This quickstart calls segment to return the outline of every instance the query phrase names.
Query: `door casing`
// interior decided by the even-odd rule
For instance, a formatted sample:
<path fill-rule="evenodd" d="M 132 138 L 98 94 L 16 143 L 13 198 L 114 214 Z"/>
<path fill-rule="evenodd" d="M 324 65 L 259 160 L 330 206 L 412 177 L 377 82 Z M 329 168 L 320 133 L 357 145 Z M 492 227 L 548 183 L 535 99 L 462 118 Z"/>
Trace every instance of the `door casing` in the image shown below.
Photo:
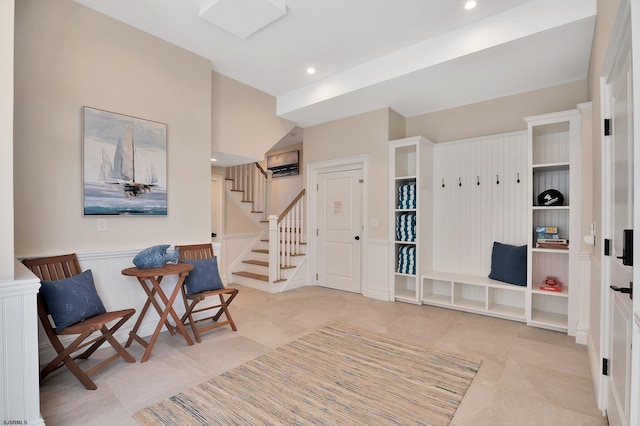
<path fill-rule="evenodd" d="M 309 252 L 308 282 L 317 286 L 316 275 L 318 268 L 317 263 L 318 259 L 316 230 L 318 226 L 318 194 L 316 190 L 318 183 L 318 174 L 348 170 L 358 167 L 362 169 L 364 180 L 362 188 L 362 208 L 361 212 L 363 229 L 360 234 L 361 241 L 360 260 L 361 294 L 367 296 L 368 268 L 368 228 L 367 224 L 369 200 L 369 178 L 368 155 L 363 155 L 311 163 L 307 165 L 307 179 L 308 197 L 307 220 L 308 225 L 307 232 L 307 237 Z"/>

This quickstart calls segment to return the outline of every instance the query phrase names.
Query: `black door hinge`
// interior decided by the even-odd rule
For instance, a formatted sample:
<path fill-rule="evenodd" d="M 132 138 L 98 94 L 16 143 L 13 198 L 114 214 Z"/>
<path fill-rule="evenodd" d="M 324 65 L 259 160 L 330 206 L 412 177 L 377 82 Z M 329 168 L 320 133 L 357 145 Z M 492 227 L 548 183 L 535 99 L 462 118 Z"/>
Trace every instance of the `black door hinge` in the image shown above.
<path fill-rule="evenodd" d="M 604 136 L 609 136 L 611 132 L 611 128 L 610 127 L 611 123 L 611 119 L 604 119 Z"/>
<path fill-rule="evenodd" d="M 604 255 L 609 256 L 611 255 L 610 249 L 611 247 L 611 240 L 609 239 L 604 239 Z"/>
<path fill-rule="evenodd" d="M 608 376 L 608 368 L 609 360 L 605 358 L 603 358 L 602 361 L 602 375 Z"/>

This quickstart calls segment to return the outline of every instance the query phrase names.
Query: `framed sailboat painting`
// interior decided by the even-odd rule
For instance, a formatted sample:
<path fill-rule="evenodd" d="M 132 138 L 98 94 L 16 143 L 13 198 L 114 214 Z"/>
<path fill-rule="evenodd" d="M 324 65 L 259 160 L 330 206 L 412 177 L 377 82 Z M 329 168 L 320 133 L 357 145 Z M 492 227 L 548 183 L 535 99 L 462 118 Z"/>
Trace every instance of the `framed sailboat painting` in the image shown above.
<path fill-rule="evenodd" d="M 167 215 L 167 125 L 161 123 L 84 106 L 82 109 L 83 123 L 83 212 L 84 216 L 103 215 Z"/>

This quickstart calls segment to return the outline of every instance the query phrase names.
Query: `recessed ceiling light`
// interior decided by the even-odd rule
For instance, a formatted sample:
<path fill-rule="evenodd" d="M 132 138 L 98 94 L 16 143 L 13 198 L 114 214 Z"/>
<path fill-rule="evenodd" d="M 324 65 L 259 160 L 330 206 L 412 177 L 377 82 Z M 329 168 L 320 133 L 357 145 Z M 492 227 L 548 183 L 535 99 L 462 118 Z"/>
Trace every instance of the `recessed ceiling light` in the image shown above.
<path fill-rule="evenodd" d="M 306 70 L 307 73 L 310 74 L 310 75 L 315 73 L 315 68 L 311 67 L 308 67 Z"/>
<path fill-rule="evenodd" d="M 464 5 L 465 9 L 470 10 L 476 7 L 477 3 L 475 0 L 467 0 Z"/>
<path fill-rule="evenodd" d="M 211 158 L 211 162 L 215 162 L 218 160 L 215 158 Z"/>

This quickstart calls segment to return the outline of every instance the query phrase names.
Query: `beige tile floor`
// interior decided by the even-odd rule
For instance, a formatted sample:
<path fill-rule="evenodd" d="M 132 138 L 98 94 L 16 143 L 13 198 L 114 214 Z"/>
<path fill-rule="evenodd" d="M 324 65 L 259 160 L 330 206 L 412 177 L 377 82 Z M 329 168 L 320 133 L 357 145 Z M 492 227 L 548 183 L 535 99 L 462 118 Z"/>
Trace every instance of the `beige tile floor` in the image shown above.
<path fill-rule="evenodd" d="M 47 425 L 137 425 L 131 414 L 148 405 L 168 397 L 224 372 L 324 325 L 338 320 L 369 329 L 402 337 L 407 340 L 443 350 L 460 352 L 480 357 L 483 363 L 455 416 L 452 425 L 606 425 L 607 421 L 597 408 L 589 369 L 586 349 L 565 334 L 529 327 L 521 323 L 433 307 L 377 301 L 358 295 L 316 287 L 308 287 L 274 295 L 240 286 L 240 293 L 233 305 L 232 314 L 238 326 L 238 333 L 226 327 L 207 332 L 201 344 L 188 346 L 182 337 L 162 333 L 148 362 L 131 364 L 117 361 L 93 377 L 99 389 L 89 392 L 66 370 L 62 369 L 46 379 L 41 388 L 41 411 Z M 129 350 L 139 361 L 144 349 L 135 342 Z"/>

